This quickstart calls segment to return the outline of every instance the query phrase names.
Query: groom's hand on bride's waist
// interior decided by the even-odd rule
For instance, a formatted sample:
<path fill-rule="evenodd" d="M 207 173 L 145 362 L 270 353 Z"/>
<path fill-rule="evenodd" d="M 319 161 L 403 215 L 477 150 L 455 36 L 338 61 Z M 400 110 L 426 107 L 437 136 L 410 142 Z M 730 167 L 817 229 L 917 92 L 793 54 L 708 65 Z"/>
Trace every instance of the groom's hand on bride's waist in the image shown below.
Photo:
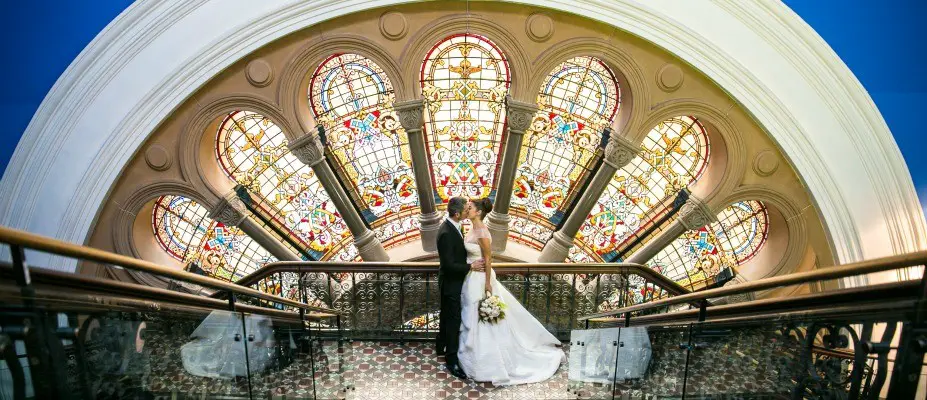
<path fill-rule="evenodd" d="M 470 267 L 471 271 L 481 272 L 485 270 L 484 265 L 484 261 L 482 260 L 477 260 L 472 263 Z"/>

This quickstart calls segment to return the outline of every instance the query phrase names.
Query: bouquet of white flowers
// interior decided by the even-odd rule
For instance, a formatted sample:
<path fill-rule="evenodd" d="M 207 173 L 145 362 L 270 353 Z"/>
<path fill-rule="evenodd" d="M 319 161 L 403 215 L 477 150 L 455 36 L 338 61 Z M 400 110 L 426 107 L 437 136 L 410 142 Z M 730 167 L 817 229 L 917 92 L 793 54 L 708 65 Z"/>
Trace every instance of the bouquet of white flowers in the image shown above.
<path fill-rule="evenodd" d="M 486 297 L 479 302 L 479 318 L 480 322 L 491 323 L 495 323 L 505 318 L 505 312 L 506 306 L 498 295 L 496 296 L 487 291 L 486 293 Z"/>

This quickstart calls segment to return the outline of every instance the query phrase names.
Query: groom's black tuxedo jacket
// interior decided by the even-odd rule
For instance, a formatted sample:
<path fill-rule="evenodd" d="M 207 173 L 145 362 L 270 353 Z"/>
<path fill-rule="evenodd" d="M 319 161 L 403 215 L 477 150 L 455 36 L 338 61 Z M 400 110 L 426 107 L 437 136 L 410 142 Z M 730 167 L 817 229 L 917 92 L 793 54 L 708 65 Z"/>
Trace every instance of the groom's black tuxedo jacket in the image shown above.
<path fill-rule="evenodd" d="M 459 293 L 462 288 L 463 283 L 470 268 L 466 261 L 467 255 L 462 234 L 450 221 L 445 220 L 438 232 L 437 239 L 437 247 L 440 265 L 439 272 L 439 282 L 443 291 L 451 293 L 455 291 Z"/>

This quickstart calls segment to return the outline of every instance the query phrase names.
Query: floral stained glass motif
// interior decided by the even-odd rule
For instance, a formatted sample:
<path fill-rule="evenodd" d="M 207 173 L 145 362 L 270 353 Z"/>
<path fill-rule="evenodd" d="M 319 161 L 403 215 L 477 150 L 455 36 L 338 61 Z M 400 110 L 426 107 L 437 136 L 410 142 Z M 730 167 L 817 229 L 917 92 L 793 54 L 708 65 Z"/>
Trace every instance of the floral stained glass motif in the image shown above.
<path fill-rule="evenodd" d="M 228 176 L 248 189 L 255 201 L 255 208 L 281 230 L 286 232 L 316 259 L 324 260 L 351 241 L 350 231 L 312 170 L 288 151 L 287 141 L 279 128 L 263 115 L 246 111 L 229 113 L 220 126 L 217 139 L 217 157 Z"/>
<path fill-rule="evenodd" d="M 682 189 L 693 183 L 700 177 L 708 163 L 709 155 L 708 137 L 703 126 L 694 117 L 675 117 L 662 122 L 653 129 L 644 139 L 641 153 L 626 166 L 616 172 L 578 233 L 576 244 L 597 261 L 610 259 L 631 237 L 659 215 L 659 211 Z"/>
<path fill-rule="evenodd" d="M 504 100 L 510 85 L 509 67 L 505 57 L 493 43 L 484 37 L 470 34 L 462 34 L 447 38 L 434 47 L 428 54 L 422 66 L 421 83 L 426 109 L 424 114 L 426 135 L 428 142 L 437 195 L 444 204 L 449 197 L 460 196 L 475 198 L 489 196 L 494 184 L 502 139 L 505 116 Z"/>
<path fill-rule="evenodd" d="M 700 229 L 685 232 L 646 264 L 691 290 L 696 290 L 704 287 L 713 282 L 713 278 L 724 268 L 733 268 L 747 261 L 756 254 L 765 242 L 768 225 L 768 216 L 764 205 L 757 201 L 746 201 L 733 204 L 718 214 L 718 221 Z"/>
<path fill-rule="evenodd" d="M 161 247 L 173 257 L 186 264 L 189 271 L 224 280 L 233 282 L 253 272 L 269 262 L 277 261 L 272 255 L 236 227 L 224 225 L 208 217 L 208 211 L 201 205 L 189 198 L 181 196 L 167 195 L 157 199 L 153 207 L 152 222 L 155 236 Z"/>
<path fill-rule="evenodd" d="M 375 227 L 396 220 L 393 231 L 398 236 L 417 235 L 419 231 L 407 220 L 413 220 L 418 212 L 418 199 L 412 169 L 407 136 L 393 108 L 395 94 L 391 82 L 381 67 L 369 59 L 356 54 L 336 54 L 324 61 L 313 74 L 309 86 L 309 101 L 317 120 L 326 130 L 326 143 L 338 171 L 365 218 Z"/>
<path fill-rule="evenodd" d="M 618 111 L 620 100 L 619 85 L 613 73 L 601 60 L 593 57 L 583 56 L 569 59 L 554 69 L 540 88 L 537 101 L 540 110 L 534 118 L 525 136 L 516 174 L 512 202 L 513 214 L 529 218 L 544 228 L 540 234 L 548 237 L 564 215 L 565 208 L 569 206 L 578 189 L 588 177 L 596 161 L 595 153 L 601 141 L 603 130 L 609 126 Z M 543 246 L 546 239 L 511 229 L 513 236 L 525 236 L 522 241 L 535 241 L 534 247 Z"/>

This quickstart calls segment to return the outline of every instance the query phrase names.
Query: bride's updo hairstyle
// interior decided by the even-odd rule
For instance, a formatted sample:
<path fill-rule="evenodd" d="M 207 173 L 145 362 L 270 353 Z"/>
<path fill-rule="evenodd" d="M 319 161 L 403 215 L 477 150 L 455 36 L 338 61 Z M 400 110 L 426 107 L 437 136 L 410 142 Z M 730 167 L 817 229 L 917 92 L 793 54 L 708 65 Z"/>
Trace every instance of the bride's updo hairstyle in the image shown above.
<path fill-rule="evenodd" d="M 492 211 L 493 207 L 492 201 L 488 198 L 483 198 L 481 199 L 472 200 L 476 208 L 476 209 L 480 211 L 480 219 L 482 220 Z"/>

